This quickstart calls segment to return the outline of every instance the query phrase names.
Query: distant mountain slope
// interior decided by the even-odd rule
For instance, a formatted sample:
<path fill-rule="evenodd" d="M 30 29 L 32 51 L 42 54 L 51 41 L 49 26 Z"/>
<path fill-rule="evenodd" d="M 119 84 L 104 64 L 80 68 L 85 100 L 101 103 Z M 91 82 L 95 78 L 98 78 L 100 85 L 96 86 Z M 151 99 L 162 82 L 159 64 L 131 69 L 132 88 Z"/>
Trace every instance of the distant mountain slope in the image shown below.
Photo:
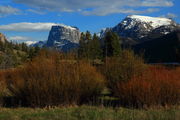
<path fill-rule="evenodd" d="M 26 45 L 30 47 L 37 47 L 41 48 L 45 47 L 46 43 L 48 42 L 46 41 L 29 41 L 25 42 Z"/>
<path fill-rule="evenodd" d="M 129 16 L 128 16 L 119 23 L 119 24 L 112 28 L 107 28 L 106 30 L 102 30 L 100 36 L 103 37 L 107 31 L 112 30 L 110 31 L 116 32 L 119 36 L 123 38 L 127 38 L 130 40 L 130 44 L 134 43 L 135 44 L 141 43 L 149 40 L 157 38 L 172 32 L 178 29 L 179 25 L 178 27 L 177 23 L 172 20 L 167 18 L 154 17 L 135 15 L 131 15 Z"/>
<path fill-rule="evenodd" d="M 134 50 L 138 53 L 144 52 L 145 57 L 148 61 L 149 62 L 153 63 L 156 62 L 180 62 L 180 30 L 173 32 L 158 38 L 154 39 L 150 41 L 145 42 L 134 46 Z"/>

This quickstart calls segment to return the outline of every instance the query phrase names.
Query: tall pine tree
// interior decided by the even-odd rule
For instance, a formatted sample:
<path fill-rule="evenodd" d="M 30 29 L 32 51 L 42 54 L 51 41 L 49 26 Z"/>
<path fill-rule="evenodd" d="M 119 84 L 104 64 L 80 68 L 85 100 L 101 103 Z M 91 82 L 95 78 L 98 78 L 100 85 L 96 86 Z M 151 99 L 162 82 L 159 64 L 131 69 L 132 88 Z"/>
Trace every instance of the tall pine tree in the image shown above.
<path fill-rule="evenodd" d="M 89 44 L 89 53 L 90 59 L 94 60 L 95 59 L 101 59 L 102 57 L 102 51 L 99 37 L 95 34 L 94 34 L 92 39 Z"/>
<path fill-rule="evenodd" d="M 86 47 L 85 48 L 86 44 L 86 37 L 84 33 L 82 31 L 79 43 L 78 55 L 80 59 L 81 58 L 85 57 Z"/>
<path fill-rule="evenodd" d="M 115 56 L 119 56 L 121 51 L 121 42 L 119 37 L 116 33 L 112 32 L 107 32 L 105 37 L 104 40 L 104 56 L 109 56 L 107 57 Z"/>

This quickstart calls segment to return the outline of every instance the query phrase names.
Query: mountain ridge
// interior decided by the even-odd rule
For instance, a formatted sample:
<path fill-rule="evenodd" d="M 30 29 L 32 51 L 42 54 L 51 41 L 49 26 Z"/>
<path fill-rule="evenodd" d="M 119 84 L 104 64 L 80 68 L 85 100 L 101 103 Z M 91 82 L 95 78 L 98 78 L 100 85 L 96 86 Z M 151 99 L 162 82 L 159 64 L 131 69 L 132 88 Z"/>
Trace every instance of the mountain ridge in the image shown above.
<path fill-rule="evenodd" d="M 151 39 L 157 38 L 172 32 L 180 28 L 178 24 L 174 21 L 170 19 L 166 18 L 156 17 L 145 16 L 135 15 L 130 15 L 123 19 L 120 23 L 115 26 L 111 28 L 106 28 L 108 29 L 102 30 L 100 33 L 100 35 L 102 38 L 107 31 L 111 31 L 116 33 L 121 37 L 129 39 L 135 43 L 137 44 L 142 42 L 147 41 Z"/>

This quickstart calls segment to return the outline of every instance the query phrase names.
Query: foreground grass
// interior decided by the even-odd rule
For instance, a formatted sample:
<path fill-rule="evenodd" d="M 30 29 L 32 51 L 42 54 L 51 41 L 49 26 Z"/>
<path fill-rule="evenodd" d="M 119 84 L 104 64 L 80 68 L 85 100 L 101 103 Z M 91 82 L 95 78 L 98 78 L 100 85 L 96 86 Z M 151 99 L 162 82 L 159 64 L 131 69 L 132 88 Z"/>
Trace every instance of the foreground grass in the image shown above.
<path fill-rule="evenodd" d="M 180 110 L 179 108 L 165 109 L 153 109 L 143 110 L 120 108 L 113 109 L 113 108 L 96 107 L 86 106 L 83 106 L 79 107 L 74 107 L 60 108 L 46 109 L 42 109 L 22 108 L 13 109 L 5 108 L 0 108 L 0 120 L 179 120 L 180 118 Z"/>

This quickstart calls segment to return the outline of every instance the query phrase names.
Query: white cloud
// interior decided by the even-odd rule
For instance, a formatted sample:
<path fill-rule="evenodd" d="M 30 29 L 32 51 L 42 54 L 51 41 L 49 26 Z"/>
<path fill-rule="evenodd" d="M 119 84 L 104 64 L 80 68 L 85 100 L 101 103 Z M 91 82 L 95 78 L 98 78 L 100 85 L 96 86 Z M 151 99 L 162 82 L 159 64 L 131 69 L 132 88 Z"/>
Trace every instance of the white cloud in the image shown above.
<path fill-rule="evenodd" d="M 29 12 L 42 15 L 46 13 L 45 12 L 38 10 L 32 9 L 28 9 L 27 12 Z"/>
<path fill-rule="evenodd" d="M 171 13 L 167 13 L 166 17 L 169 18 L 174 18 L 179 17 L 175 14 Z"/>
<path fill-rule="evenodd" d="M 130 14 L 139 13 L 145 13 L 147 10 L 152 9 L 156 9 L 156 7 L 169 7 L 173 6 L 173 0 L 13 0 L 14 2 L 28 5 L 42 10 L 47 10 L 65 12 L 78 12 L 87 15 L 106 15 L 114 13 L 126 13 Z M 147 9 L 140 11 L 138 10 L 134 10 L 138 7 L 144 7 Z M 154 10 L 150 11 L 147 12 L 154 12 Z"/>
<path fill-rule="evenodd" d="M 107 15 L 107 12 L 109 14 L 114 13 L 118 13 L 131 14 L 129 13 L 133 14 L 137 14 L 150 13 L 155 12 L 160 10 L 156 8 L 148 8 L 150 9 L 143 10 L 143 11 L 131 9 L 119 9 L 105 10 L 100 9 L 95 11 L 90 11 L 92 12 L 88 11 L 84 11 L 83 14 L 86 15 L 92 15 L 103 16 Z"/>
<path fill-rule="evenodd" d="M 14 43 L 26 43 L 28 45 L 34 44 L 38 42 L 36 41 L 31 41 L 34 39 L 30 37 L 20 36 L 10 36 L 12 37 L 8 37 L 8 41 L 10 41 Z"/>
<path fill-rule="evenodd" d="M 14 8 L 10 6 L 0 6 L 0 17 L 3 17 L 9 15 L 16 15 L 20 13 L 20 10 L 16 8 Z"/>
<path fill-rule="evenodd" d="M 173 0 L 143 0 L 141 5 L 143 6 L 152 7 L 172 7 L 174 5 L 172 1 Z"/>
<path fill-rule="evenodd" d="M 11 41 L 27 41 L 31 40 L 31 38 L 22 36 L 11 36 L 13 37 L 9 37 L 8 40 Z"/>
<path fill-rule="evenodd" d="M 45 31 L 49 31 L 53 25 L 58 25 L 60 24 L 52 23 L 32 23 L 24 22 L 22 23 L 14 23 L 6 25 L 0 25 L 0 31 L 8 31 L 23 32 L 32 32 Z"/>
<path fill-rule="evenodd" d="M 173 19 L 179 16 L 175 15 L 177 14 L 172 13 L 168 13 L 165 15 L 161 15 L 160 17 L 168 18 Z"/>

